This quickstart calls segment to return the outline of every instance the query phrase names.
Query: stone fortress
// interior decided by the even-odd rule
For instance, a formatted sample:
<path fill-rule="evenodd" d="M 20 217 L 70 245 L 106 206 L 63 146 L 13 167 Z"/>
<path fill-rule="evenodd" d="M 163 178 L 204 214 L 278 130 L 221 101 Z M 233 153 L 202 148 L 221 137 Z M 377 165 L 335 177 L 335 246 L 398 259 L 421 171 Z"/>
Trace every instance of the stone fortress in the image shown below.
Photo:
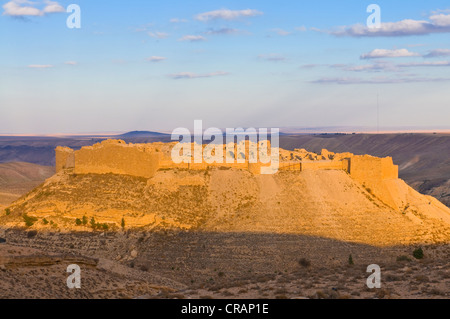
<path fill-rule="evenodd" d="M 178 142 L 168 143 L 136 144 L 128 144 L 121 140 L 106 140 L 92 146 L 83 147 L 78 151 L 65 147 L 56 147 L 56 172 L 67 171 L 76 174 L 116 174 L 136 176 L 151 179 L 159 170 L 172 169 L 183 169 L 196 171 L 211 168 L 231 168 L 250 171 L 253 175 L 259 175 L 262 167 L 271 164 L 251 163 L 248 159 L 251 151 L 248 140 L 245 146 L 245 154 L 238 151 L 238 146 L 234 144 L 234 152 L 226 152 L 226 144 L 223 151 L 224 157 L 231 157 L 235 159 L 234 163 L 229 163 L 224 159 L 223 163 L 178 163 L 174 163 L 171 156 L 172 150 Z M 345 172 L 376 196 L 383 199 L 386 204 L 392 207 L 397 206 L 391 198 L 390 194 L 386 190 L 386 182 L 398 180 L 398 166 L 394 165 L 391 157 L 379 158 L 367 155 L 355 155 L 351 153 L 334 153 L 323 149 L 320 154 L 311 153 L 303 149 L 295 149 L 293 152 L 279 148 L 279 171 L 291 171 L 296 172 L 326 170 L 340 170 Z M 259 147 L 266 147 L 271 144 L 267 141 L 257 143 Z M 192 155 L 195 144 L 191 144 Z"/>

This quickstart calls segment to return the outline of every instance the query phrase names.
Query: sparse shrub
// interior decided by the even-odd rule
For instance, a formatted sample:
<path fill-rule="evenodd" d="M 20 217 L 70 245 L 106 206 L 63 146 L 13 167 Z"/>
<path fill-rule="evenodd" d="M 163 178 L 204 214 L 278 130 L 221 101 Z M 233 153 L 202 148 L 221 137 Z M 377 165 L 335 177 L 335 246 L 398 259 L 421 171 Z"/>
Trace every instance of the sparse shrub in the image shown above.
<path fill-rule="evenodd" d="M 5 210 L 6 216 L 10 215 L 11 212 L 9 208 L 6 208 Z"/>
<path fill-rule="evenodd" d="M 82 223 L 83 225 L 87 225 L 88 221 L 88 218 L 84 215 L 82 219 Z"/>
<path fill-rule="evenodd" d="M 105 223 L 101 225 L 102 229 L 104 230 L 108 230 L 109 228 L 108 224 Z"/>
<path fill-rule="evenodd" d="M 92 217 L 90 221 L 91 226 L 94 230 L 96 227 L 96 222 L 94 217 Z"/>
<path fill-rule="evenodd" d="M 385 289 L 377 289 L 375 293 L 376 298 L 381 299 L 386 298 L 390 298 L 391 294 L 391 292 L 389 290 Z"/>
<path fill-rule="evenodd" d="M 408 262 L 412 260 L 407 256 L 403 255 L 397 257 L 397 262 L 402 262 L 406 261 Z"/>
<path fill-rule="evenodd" d="M 408 203 L 404 208 L 402 214 L 405 215 L 406 214 L 408 209 L 409 209 L 410 205 Z"/>
<path fill-rule="evenodd" d="M 225 276 L 224 272 L 219 272 L 218 275 L 220 277 L 224 277 Z"/>
<path fill-rule="evenodd" d="M 77 218 L 75 222 L 77 226 L 81 226 L 82 224 L 82 220 L 78 218 Z"/>
<path fill-rule="evenodd" d="M 310 260 L 309 260 L 305 258 L 301 258 L 300 260 L 299 258 L 299 262 L 298 260 L 299 265 L 305 268 L 310 267 L 311 263 Z"/>
<path fill-rule="evenodd" d="M 125 221 L 123 217 L 121 221 L 121 226 L 124 231 L 125 228 Z"/>
<path fill-rule="evenodd" d="M 24 215 L 23 213 L 23 218 L 26 226 L 29 227 L 33 226 L 34 224 L 37 220 L 37 218 L 28 216 L 26 213 Z"/>
<path fill-rule="evenodd" d="M 45 217 L 43 220 L 44 225 L 50 224 L 49 223 L 49 222 Z"/>
<path fill-rule="evenodd" d="M 439 288 L 434 288 L 432 289 L 431 289 L 429 293 L 433 295 L 444 296 L 447 294 L 445 292 L 438 289 Z"/>
<path fill-rule="evenodd" d="M 423 259 L 424 257 L 424 253 L 422 249 L 423 248 L 419 248 L 415 250 L 414 249 L 413 254 L 414 258 L 419 259 Z"/>
<path fill-rule="evenodd" d="M 352 255 L 350 253 L 348 260 L 348 264 L 350 265 L 354 265 L 354 263 Z"/>
<path fill-rule="evenodd" d="M 401 279 L 401 277 L 393 274 L 389 274 L 385 275 L 385 281 L 391 282 L 400 281 Z"/>
<path fill-rule="evenodd" d="M 429 277 L 428 277 L 425 275 L 418 275 L 414 277 L 416 281 L 421 282 L 429 282 Z"/>
<path fill-rule="evenodd" d="M 149 270 L 147 266 L 145 265 L 141 265 L 140 268 L 141 271 L 147 272 Z"/>
<path fill-rule="evenodd" d="M 37 235 L 37 231 L 36 230 L 32 230 L 27 233 L 27 238 L 33 238 Z"/>

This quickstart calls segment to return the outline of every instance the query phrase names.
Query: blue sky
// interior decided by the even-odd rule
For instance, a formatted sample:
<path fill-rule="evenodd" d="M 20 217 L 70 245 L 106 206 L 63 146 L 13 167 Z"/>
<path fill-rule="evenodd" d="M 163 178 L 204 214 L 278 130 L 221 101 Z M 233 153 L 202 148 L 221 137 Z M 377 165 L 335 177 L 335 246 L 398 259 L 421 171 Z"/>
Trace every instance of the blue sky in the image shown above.
<path fill-rule="evenodd" d="M 380 95 L 380 124 L 385 127 L 419 126 L 423 127 L 450 126 L 450 5 L 446 1 L 258 1 L 73 1 L 10 0 L 0 2 L 0 133 L 71 133 L 143 130 L 171 131 L 177 127 L 192 127 L 194 119 L 203 119 L 205 127 L 305 127 L 328 126 L 376 126 L 376 96 Z M 81 29 L 69 29 L 65 23 L 69 15 L 65 9 L 71 2 L 81 7 Z M 373 2 L 381 7 L 381 28 L 368 30 L 366 8 Z"/>

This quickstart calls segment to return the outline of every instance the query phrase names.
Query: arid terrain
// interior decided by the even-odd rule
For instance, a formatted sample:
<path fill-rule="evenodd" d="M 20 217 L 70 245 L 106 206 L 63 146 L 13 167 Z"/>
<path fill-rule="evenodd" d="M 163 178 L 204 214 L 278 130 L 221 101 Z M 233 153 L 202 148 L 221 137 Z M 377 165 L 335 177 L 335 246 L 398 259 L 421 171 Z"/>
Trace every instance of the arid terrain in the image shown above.
<path fill-rule="evenodd" d="M 34 164 L 18 162 L 11 163 L 0 163 L 0 209 L 4 208 L 20 197 L 33 189 L 43 182 L 46 179 L 52 176 L 55 172 L 54 167 L 44 166 Z"/>
<path fill-rule="evenodd" d="M 4 195 L 0 223 L 0 237 L 7 240 L 0 244 L 0 297 L 5 298 L 447 298 L 450 294 L 450 210 L 434 198 L 422 195 L 399 180 L 390 181 L 388 188 L 402 204 L 400 209 L 388 206 L 375 190 L 362 185 L 345 172 L 337 170 L 281 171 L 275 175 L 254 175 L 248 171 L 231 168 L 217 168 L 194 171 L 182 169 L 161 169 L 151 178 L 114 174 L 75 174 L 71 169 L 54 174 L 54 168 L 25 164 L 1 164 L 0 179 Z M 72 291 L 66 287 L 67 267 L 76 263 L 82 268 L 82 289 Z M 371 264 L 379 264 L 382 270 L 382 289 L 368 289 L 366 267 Z M 448 172 L 447 158 L 440 153 L 442 161 L 433 165 L 442 168 L 442 177 Z M 422 163 L 418 161 L 409 166 L 400 164 L 400 177 L 408 172 L 408 167 Z M 309 138 L 328 140 L 343 138 L 338 136 Z M 420 247 L 424 253 L 423 259 L 416 253 Z M 290 148 L 307 147 L 305 143 Z"/>
<path fill-rule="evenodd" d="M 423 247 L 425 258 L 418 261 L 411 254 L 417 246 L 400 246 L 381 248 L 309 236 L 272 234 L 187 232 L 182 231 L 86 233 L 77 233 L 39 232 L 35 235 L 25 231 L 9 230 L 1 236 L 8 238 L 8 244 L 0 244 L 1 298 L 395 298 L 448 298 L 450 292 L 449 245 L 428 245 Z M 366 285 L 366 267 L 373 263 L 380 264 L 382 271 L 382 289 L 368 289 Z M 82 289 L 69 290 L 66 285 L 67 274 L 66 269 L 69 264 L 77 264 L 81 267 Z M 349 254 L 353 254 L 354 266 L 348 263 Z"/>

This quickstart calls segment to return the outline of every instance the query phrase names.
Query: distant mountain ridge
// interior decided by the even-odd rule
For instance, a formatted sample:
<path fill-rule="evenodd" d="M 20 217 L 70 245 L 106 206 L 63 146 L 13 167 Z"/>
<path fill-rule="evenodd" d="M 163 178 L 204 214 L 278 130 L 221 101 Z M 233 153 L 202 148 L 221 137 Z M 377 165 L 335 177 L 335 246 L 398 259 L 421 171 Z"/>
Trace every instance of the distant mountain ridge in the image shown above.
<path fill-rule="evenodd" d="M 144 137 L 163 137 L 170 136 L 170 134 L 163 133 L 151 131 L 133 131 L 118 135 L 117 137 L 125 138 Z"/>

